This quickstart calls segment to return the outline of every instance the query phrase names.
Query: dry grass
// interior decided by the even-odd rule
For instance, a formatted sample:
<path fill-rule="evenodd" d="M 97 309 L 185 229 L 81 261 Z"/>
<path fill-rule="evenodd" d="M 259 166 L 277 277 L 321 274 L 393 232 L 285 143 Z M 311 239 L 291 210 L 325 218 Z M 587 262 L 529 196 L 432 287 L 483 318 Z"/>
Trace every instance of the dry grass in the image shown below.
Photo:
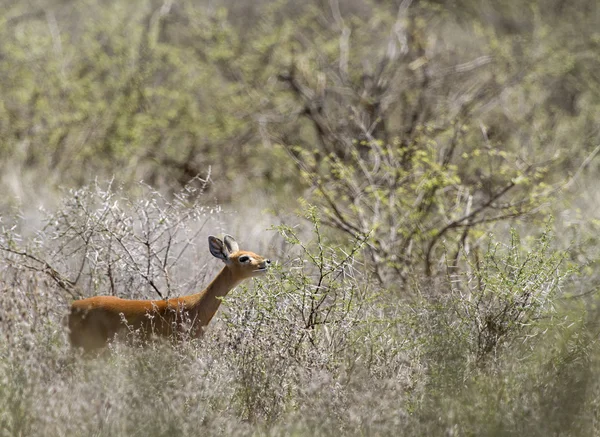
<path fill-rule="evenodd" d="M 538 435 L 588 435 L 598 431 L 594 413 L 598 400 L 598 352 L 593 334 L 592 316 L 572 303 L 566 305 L 547 290 L 559 284 L 561 297 L 568 286 L 567 271 L 551 262 L 553 255 L 538 249 L 519 259 L 520 242 L 490 254 L 487 267 L 476 278 L 491 285 L 480 297 L 481 308 L 465 306 L 465 292 L 477 297 L 472 276 L 453 278 L 453 286 L 441 280 L 435 287 L 422 281 L 411 297 L 394 298 L 364 273 L 359 254 L 362 240 L 337 247 L 322 236 L 316 211 L 309 208 L 307 217 L 313 228 L 279 226 L 281 238 L 269 246 L 279 264 L 269 276 L 231 293 L 202 341 L 167 342 L 155 341 L 145 345 L 116 343 L 101 357 L 86 360 L 69 347 L 62 319 L 69 303 L 68 294 L 84 284 L 86 293 L 124 293 L 128 284 L 137 284 L 135 292 L 150 297 L 154 291 L 147 285 L 147 271 L 135 266 L 148 264 L 141 251 L 134 258 L 119 257 L 115 237 L 133 252 L 143 229 L 163 229 L 164 223 L 178 223 L 178 232 L 169 226 L 173 248 L 181 247 L 205 219 L 199 203 L 182 202 L 179 210 L 148 187 L 137 200 L 113 189 L 103 191 L 94 186 L 82 189 L 77 198 L 90 200 L 73 204 L 70 196 L 32 239 L 20 239 L 14 230 L 4 229 L 2 262 L 0 304 L 0 435 L 246 435 Z M 182 252 L 174 249 L 178 261 L 166 270 L 155 268 L 156 279 L 168 273 L 171 289 L 185 293 L 206 277 L 208 253 L 197 243 Z M 483 361 L 478 346 L 482 326 L 477 319 L 500 309 L 512 301 L 532 311 L 529 318 L 503 320 L 503 333 Z M 510 275 L 518 261 L 523 263 L 518 290 L 544 294 L 554 305 L 532 305 L 503 289 L 502 265 Z M 82 246 L 56 217 L 81 217 L 88 243 Z M 97 215 L 113 205 L 114 196 L 120 197 L 120 214 L 134 220 L 126 230 L 116 234 L 117 214 Z M 57 282 L 31 258 L 15 255 L 19 250 L 48 261 L 66 282 Z M 112 283 L 105 278 L 108 260 L 123 262 Z M 146 255 L 154 259 L 163 246 L 159 237 Z M 210 219 L 225 223 L 227 217 L 216 211 Z M 146 227 L 138 225 L 136 217 L 148 217 Z M 167 279 L 155 282 L 168 291 Z M 67 229 L 78 230 L 73 220 Z"/>

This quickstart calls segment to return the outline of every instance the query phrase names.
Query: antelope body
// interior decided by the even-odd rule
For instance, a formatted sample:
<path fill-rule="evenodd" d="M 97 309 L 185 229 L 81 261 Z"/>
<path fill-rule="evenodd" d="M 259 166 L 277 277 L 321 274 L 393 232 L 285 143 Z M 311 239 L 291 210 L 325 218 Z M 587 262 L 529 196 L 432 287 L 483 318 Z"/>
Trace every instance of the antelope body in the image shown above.
<path fill-rule="evenodd" d="M 78 300 L 72 303 L 68 321 L 71 346 L 83 348 L 87 352 L 103 348 L 116 335 L 128 329 L 137 330 L 143 339 L 153 336 L 169 337 L 182 332 L 188 332 L 195 337 L 201 336 L 204 328 L 210 321 L 220 306 L 222 297 L 244 280 L 265 273 L 270 265 L 270 260 L 248 251 L 240 251 L 237 242 L 227 234 L 223 240 L 212 236 L 208 237 L 211 254 L 224 262 L 225 266 L 206 289 L 196 294 L 165 300 L 133 300 L 123 299 L 113 296 L 99 296 Z"/>

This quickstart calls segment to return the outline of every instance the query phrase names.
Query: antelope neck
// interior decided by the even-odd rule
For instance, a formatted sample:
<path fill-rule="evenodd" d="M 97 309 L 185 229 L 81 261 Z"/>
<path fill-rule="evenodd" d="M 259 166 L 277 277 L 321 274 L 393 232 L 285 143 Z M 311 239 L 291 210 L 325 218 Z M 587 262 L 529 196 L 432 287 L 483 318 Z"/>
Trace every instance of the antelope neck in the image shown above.
<path fill-rule="evenodd" d="M 195 295 L 190 296 L 192 311 L 197 311 L 197 315 L 202 325 L 208 324 L 218 309 L 222 302 L 223 297 L 240 283 L 241 279 L 234 278 L 232 272 L 228 267 L 224 267 L 221 271 L 207 287 L 206 289 Z"/>

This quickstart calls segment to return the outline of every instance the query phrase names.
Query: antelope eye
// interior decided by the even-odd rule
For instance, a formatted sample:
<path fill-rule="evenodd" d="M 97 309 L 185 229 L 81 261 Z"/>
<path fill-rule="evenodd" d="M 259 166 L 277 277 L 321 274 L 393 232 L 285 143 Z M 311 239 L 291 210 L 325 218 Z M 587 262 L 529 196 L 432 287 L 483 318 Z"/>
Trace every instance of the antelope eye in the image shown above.
<path fill-rule="evenodd" d="M 250 259 L 250 257 L 245 255 L 240 257 L 239 258 L 239 262 L 240 262 L 244 263 L 249 261 Z"/>

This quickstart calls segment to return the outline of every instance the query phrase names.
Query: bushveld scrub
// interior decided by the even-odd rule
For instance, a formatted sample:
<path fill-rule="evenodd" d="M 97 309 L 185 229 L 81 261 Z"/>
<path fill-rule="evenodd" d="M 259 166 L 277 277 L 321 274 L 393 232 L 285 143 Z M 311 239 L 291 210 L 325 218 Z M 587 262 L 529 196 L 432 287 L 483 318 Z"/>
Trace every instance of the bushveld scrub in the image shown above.
<path fill-rule="evenodd" d="M 8 3 L 0 12 L 0 93 L 5 96 L 0 107 L 0 157 L 2 164 L 1 184 L 16 197 L 39 200 L 41 190 L 52 192 L 53 186 L 88 184 L 90 174 L 135 184 L 140 178 L 165 191 L 185 184 L 211 166 L 218 177 L 213 188 L 222 202 L 243 200 L 248 178 L 281 204 L 307 186 L 300 173 L 309 171 L 309 188 L 319 176 L 318 193 L 331 196 L 335 180 L 328 177 L 331 165 L 373 178 L 368 199 L 381 205 L 375 224 L 382 225 L 400 209 L 386 203 L 398 188 L 398 196 L 423 176 L 434 176 L 424 189 L 436 194 L 434 199 L 407 199 L 407 204 L 422 215 L 429 209 L 454 207 L 455 215 L 466 212 L 472 196 L 472 212 L 508 187 L 514 177 L 528 190 L 537 182 L 558 183 L 597 148 L 598 90 L 597 78 L 598 18 L 593 0 L 549 0 L 543 3 L 456 1 L 449 5 L 436 1 L 291 1 L 242 3 L 223 0 L 207 3 L 147 0 L 140 2 L 65 2 L 52 0 Z M 342 177 L 343 196 L 338 196 L 345 221 L 367 233 L 369 204 L 366 200 L 352 208 L 352 178 Z M 509 203 L 522 199 L 523 190 L 516 187 L 498 201 Z M 387 250 L 382 236 L 376 249 L 394 265 L 394 249 Z M 411 233 L 417 216 L 394 223 Z M 402 178 L 410 166 L 420 169 L 408 182 Z M 43 175 L 47 186 L 26 189 Z M 405 244 L 406 236 L 399 234 L 398 249 Z M 472 219 L 489 218 L 491 214 L 475 214 Z M 447 193 L 448 182 L 461 180 Z M 311 156 L 324 163 L 316 169 Z M 573 36 L 573 23 L 581 32 Z M 398 152 L 388 157 L 390 146 Z M 362 163 L 366 168 L 347 168 Z"/>
<path fill-rule="evenodd" d="M 331 0 L 262 2 L 216 1 L 35 1 L 7 3 L 0 11 L 0 255 L 0 435 L 529 435 L 600 435 L 599 408 L 597 177 L 599 145 L 598 6 L 590 0 L 532 2 Z M 247 247 L 277 261 L 271 273 L 229 293 L 202 340 L 142 342 L 135 333 L 93 360 L 70 348 L 63 319 L 73 298 L 100 295 L 157 300 L 200 291 L 220 267 L 206 250 L 206 235 L 229 232 Z"/>
<path fill-rule="evenodd" d="M 377 2 L 367 1 L 253 2 L 246 6 L 225 0 L 203 4 L 149 0 L 134 5 L 118 1 L 109 5 L 92 1 L 65 6 L 60 1 L 31 8 L 18 2 L 1 11 L 0 92 L 6 97 L 0 107 L 1 186 L 26 204 L 54 190 L 57 185 L 78 186 L 90 182 L 89 175 L 112 178 L 129 188 L 141 179 L 163 192 L 174 192 L 195 179 L 201 188 L 209 167 L 219 176 L 208 187 L 222 203 L 254 204 L 257 198 L 268 208 L 292 207 L 301 193 L 321 209 L 323 222 L 356 238 L 369 233 L 370 268 L 387 287 L 403 286 L 413 273 L 436 277 L 452 257 L 457 267 L 469 262 L 470 248 L 476 248 L 493 223 L 519 219 L 535 221 L 553 211 L 551 201 L 587 169 L 596 165 L 598 104 L 597 14 L 588 11 L 590 1 L 534 3 L 521 7 L 462 0 L 450 7 L 435 1 Z M 581 31 L 577 38 L 571 38 L 573 21 Z M 34 184 L 41 174 L 47 184 Z M 0 201 L 17 203 L 13 196 Z"/>
<path fill-rule="evenodd" d="M 204 338 L 172 344 L 164 341 L 113 343 L 103 356 L 86 360 L 69 347 L 62 319 L 67 310 L 67 296 L 76 292 L 152 297 L 195 291 L 206 269 L 196 235 L 209 211 L 201 206 L 202 194 L 187 199 L 188 187 L 170 201 L 144 185 L 137 201 L 115 187 L 95 184 L 65 195 L 65 203 L 47 218 L 44 230 L 26 239 L 5 227 L 2 242 L 0 377 L 0 427 L 6 435 L 166 435 L 229 434 L 236 435 L 296 433 L 361 435 L 406 433 L 415 435 L 450 432 L 484 434 L 525 432 L 535 435 L 563 430 L 585 433 L 595 428 L 591 420 L 597 396 L 597 356 L 592 323 L 578 302 L 562 301 L 573 273 L 563 254 L 552 249 L 552 234 L 548 230 L 526 246 L 515 233 L 507 245 L 488 237 L 488 250 L 471 271 L 448 276 L 434 287 L 416 289 L 409 295 L 395 297 L 366 276 L 361 253 L 369 235 L 341 244 L 330 241 L 322 231 L 318 209 L 305 204 L 305 227 L 278 225 L 283 251 L 273 254 L 278 266 L 267 276 L 230 294 Z M 126 227 L 121 220 L 123 215 L 132 219 Z"/>

